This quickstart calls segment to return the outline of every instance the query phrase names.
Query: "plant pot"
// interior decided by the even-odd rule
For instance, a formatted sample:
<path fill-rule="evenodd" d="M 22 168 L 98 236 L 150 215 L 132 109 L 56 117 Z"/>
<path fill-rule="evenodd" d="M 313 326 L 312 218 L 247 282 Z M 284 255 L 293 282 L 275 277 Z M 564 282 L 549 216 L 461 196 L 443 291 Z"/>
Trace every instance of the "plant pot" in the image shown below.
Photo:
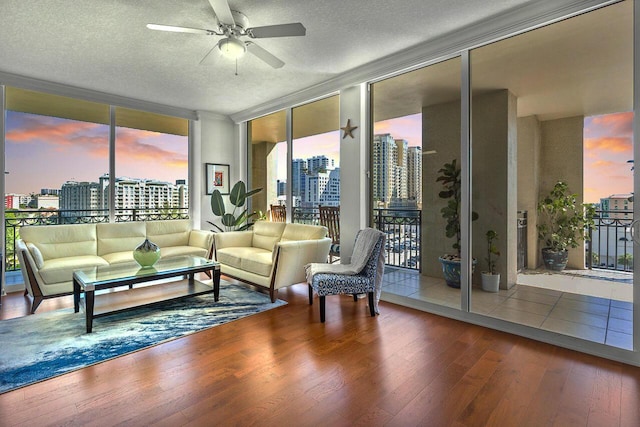
<path fill-rule="evenodd" d="M 483 291 L 497 293 L 499 290 L 500 278 L 500 274 L 492 274 L 489 272 L 481 272 L 482 278 L 482 287 Z"/>
<path fill-rule="evenodd" d="M 438 258 L 442 265 L 443 273 L 447 285 L 453 288 L 460 288 L 460 277 L 461 261 L 457 257 L 453 257 L 450 255 L 446 255 Z M 477 260 L 473 258 L 472 265 L 472 273 L 475 268 L 476 263 L 477 265 Z"/>
<path fill-rule="evenodd" d="M 568 260 L 568 250 L 560 251 L 555 251 L 550 248 L 542 248 L 542 258 L 546 269 L 554 271 L 560 271 L 564 270 L 567 264 Z"/>

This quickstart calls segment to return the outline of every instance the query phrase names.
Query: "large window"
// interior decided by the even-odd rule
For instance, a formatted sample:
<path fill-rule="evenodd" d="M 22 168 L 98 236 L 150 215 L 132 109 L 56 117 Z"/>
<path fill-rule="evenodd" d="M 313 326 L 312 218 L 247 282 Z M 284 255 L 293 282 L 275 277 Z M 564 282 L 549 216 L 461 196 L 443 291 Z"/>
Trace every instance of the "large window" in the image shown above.
<path fill-rule="evenodd" d="M 248 124 L 249 166 L 251 188 L 264 188 L 252 198 L 253 210 L 264 212 L 268 219 L 271 205 L 282 205 L 287 206 L 288 222 L 318 222 L 318 206 L 340 206 L 340 165 L 339 156 L 340 148 L 339 121 L 339 96 L 336 95 L 288 110 L 284 110 L 252 120 Z M 287 114 L 291 115 L 292 128 L 291 132 L 292 140 L 288 143 L 286 130 Z M 287 160 L 291 152 L 291 163 Z"/>
<path fill-rule="evenodd" d="M 115 200 L 116 215 L 129 216 L 136 212 L 136 216 L 160 213 L 164 215 L 182 216 L 188 213 L 188 188 L 187 184 L 188 170 L 188 122 L 182 119 L 122 108 L 116 108 L 116 136 L 115 145 L 116 167 Z"/>
<path fill-rule="evenodd" d="M 116 221 L 188 217 L 188 120 L 116 107 L 114 162 L 110 160 L 111 109 L 108 105 L 11 87 L 6 87 L 5 170 L 5 248 L 7 271 L 19 268 L 14 252 L 14 244 L 19 235 L 19 227 L 28 224 L 49 224 L 110 221 L 112 213 Z M 110 186 L 110 168 L 113 163 L 115 168 L 116 184 L 113 195 Z"/>

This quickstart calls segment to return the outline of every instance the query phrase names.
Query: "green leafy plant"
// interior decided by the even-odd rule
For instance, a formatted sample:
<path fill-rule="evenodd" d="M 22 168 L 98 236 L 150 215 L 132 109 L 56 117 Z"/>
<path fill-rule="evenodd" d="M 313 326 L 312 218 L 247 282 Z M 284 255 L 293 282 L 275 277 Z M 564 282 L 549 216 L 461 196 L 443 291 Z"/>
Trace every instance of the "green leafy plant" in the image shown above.
<path fill-rule="evenodd" d="M 486 260 L 489 268 L 488 272 L 493 275 L 497 274 L 496 273 L 496 258 L 501 255 L 495 243 L 498 238 L 497 232 L 493 230 L 488 230 L 486 234 L 487 246 L 487 256 Z"/>
<path fill-rule="evenodd" d="M 234 207 L 231 213 L 226 212 L 224 201 L 219 190 L 214 190 L 211 196 L 211 207 L 213 214 L 221 218 L 224 229 L 210 221 L 206 221 L 221 232 L 228 231 L 241 231 L 249 229 L 254 224 L 249 222 L 250 219 L 256 217 L 260 218 L 260 212 L 248 213 L 248 209 L 244 207 L 247 199 L 260 192 L 263 188 L 254 189 L 247 192 L 245 183 L 240 180 L 233 186 L 229 196 L 229 200 Z M 238 215 L 238 210 L 241 210 Z"/>
<path fill-rule="evenodd" d="M 460 220 L 461 198 L 461 171 L 456 162 L 455 158 L 449 163 L 445 163 L 442 168 L 437 172 L 441 175 L 437 176 L 436 182 L 442 182 L 443 190 L 439 192 L 439 197 L 448 201 L 446 206 L 441 209 L 442 216 L 446 221 L 446 236 L 449 238 L 455 238 L 455 242 L 452 246 L 455 251 L 458 258 L 460 257 L 460 249 L 461 233 Z M 472 221 L 478 220 L 478 214 L 472 211 Z"/>
<path fill-rule="evenodd" d="M 594 225 L 595 206 L 591 204 L 581 204 L 577 202 L 577 195 L 570 192 L 566 183 L 562 181 L 558 181 L 548 195 L 538 203 L 537 210 L 539 215 L 537 228 L 539 240 L 543 242 L 546 248 L 554 252 L 562 252 L 570 248 L 576 248 L 584 240 L 589 240 L 588 228 Z"/>
<path fill-rule="evenodd" d="M 633 266 L 633 255 L 629 253 L 624 253 L 626 254 L 620 255 L 618 257 L 618 264 L 623 265 L 625 269 L 630 268 Z"/>

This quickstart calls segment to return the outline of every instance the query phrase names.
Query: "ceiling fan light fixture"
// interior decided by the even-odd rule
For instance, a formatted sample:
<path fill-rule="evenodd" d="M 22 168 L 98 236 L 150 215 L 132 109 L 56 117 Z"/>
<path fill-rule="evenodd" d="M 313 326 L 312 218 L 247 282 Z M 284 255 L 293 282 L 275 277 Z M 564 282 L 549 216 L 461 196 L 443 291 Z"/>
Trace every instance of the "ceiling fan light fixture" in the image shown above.
<path fill-rule="evenodd" d="M 219 40 L 218 46 L 223 56 L 232 59 L 237 59 L 244 55 L 246 48 L 245 43 L 234 37 L 229 37 Z"/>

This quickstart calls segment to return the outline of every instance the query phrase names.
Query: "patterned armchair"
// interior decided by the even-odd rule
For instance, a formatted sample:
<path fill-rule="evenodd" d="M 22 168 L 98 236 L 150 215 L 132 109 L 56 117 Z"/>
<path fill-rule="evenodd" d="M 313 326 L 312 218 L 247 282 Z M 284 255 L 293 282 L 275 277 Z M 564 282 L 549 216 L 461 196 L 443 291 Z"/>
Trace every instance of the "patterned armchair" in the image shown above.
<path fill-rule="evenodd" d="M 314 290 L 318 294 L 320 303 L 320 314 L 321 322 L 325 323 L 325 298 L 327 295 L 350 294 L 354 295 L 354 301 L 357 301 L 357 294 L 368 294 L 368 299 L 371 316 L 375 318 L 376 310 L 376 301 L 374 301 L 374 295 L 376 294 L 377 274 L 384 274 L 378 269 L 379 260 L 384 243 L 385 237 L 381 232 L 366 263 L 365 267 L 357 274 L 353 275 L 334 273 L 322 273 L 314 274 L 309 285 L 309 304 L 313 305 L 313 294 Z"/>

